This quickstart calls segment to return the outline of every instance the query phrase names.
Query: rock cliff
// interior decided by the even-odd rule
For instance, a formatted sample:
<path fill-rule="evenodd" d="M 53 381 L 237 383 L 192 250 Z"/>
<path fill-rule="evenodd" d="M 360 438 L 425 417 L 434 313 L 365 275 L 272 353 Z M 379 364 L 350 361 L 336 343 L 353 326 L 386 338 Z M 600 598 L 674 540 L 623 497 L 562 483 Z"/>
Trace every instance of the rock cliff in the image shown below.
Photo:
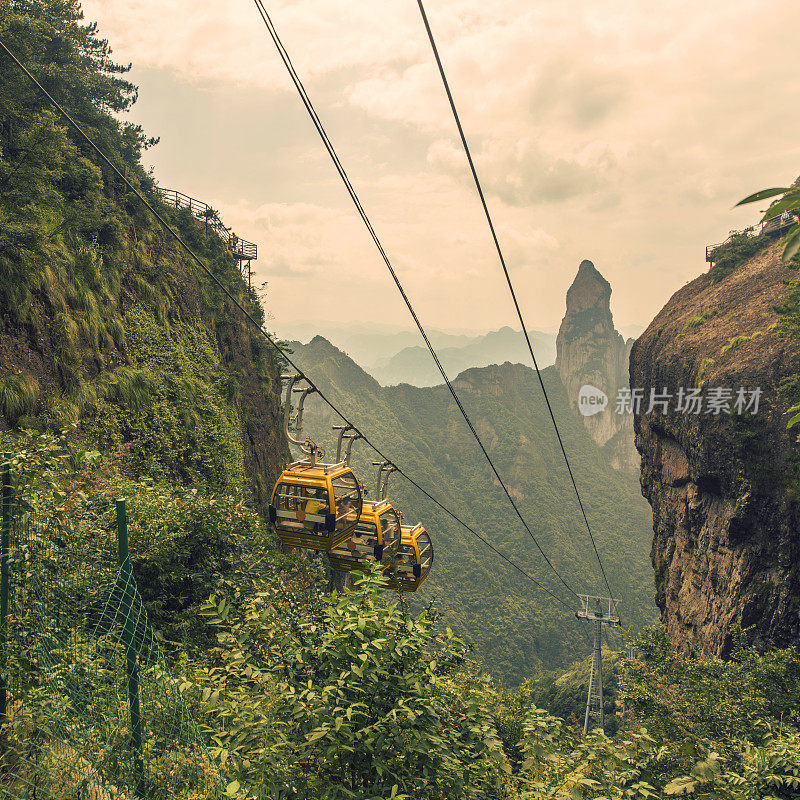
<path fill-rule="evenodd" d="M 610 307 L 611 286 L 589 260 L 583 260 L 575 279 L 567 292 L 566 311 L 557 338 L 556 366 L 566 390 L 572 407 L 583 416 L 583 422 L 595 442 L 606 449 L 612 466 L 630 472 L 638 471 L 639 459 L 633 444 L 632 416 L 627 413 L 617 414 L 615 401 L 619 390 L 628 386 L 628 359 L 632 339 L 627 342 L 615 329 Z M 607 405 L 599 411 L 579 404 L 581 388 L 591 386 L 602 391 L 607 399 Z"/>
<path fill-rule="evenodd" d="M 57 431 L 66 427 L 86 445 L 109 456 L 126 476 L 218 492 L 251 489 L 255 501 L 264 506 L 288 447 L 281 429 L 280 364 L 266 342 L 243 319 L 233 301 L 262 323 L 264 312 L 228 247 L 224 224 L 211 209 L 176 192 L 166 203 L 141 155 L 156 142 L 123 114 L 136 100 L 137 88 L 124 77 L 130 67 L 113 63 L 108 43 L 98 37 L 95 25 L 81 26 L 78 4 L 0 4 L 1 23 L 34 74 L 59 73 L 51 87 L 71 120 L 89 130 L 103 150 L 103 157 L 126 175 L 124 184 L 34 89 L 8 59 L 0 59 L 0 183 L 0 431 L 11 428 Z M 143 195 L 207 268 L 201 270 L 135 197 Z M 32 37 L 48 46 L 28 47 Z"/>
<path fill-rule="evenodd" d="M 786 430 L 788 402 L 777 393 L 783 379 L 800 371 L 800 351 L 797 340 L 781 335 L 775 309 L 793 272 L 780 263 L 780 245 L 770 246 L 717 283 L 706 273 L 678 291 L 633 346 L 630 359 L 630 385 L 644 388 L 644 399 L 634 419 L 636 445 L 642 456 L 641 490 L 652 506 L 654 535 L 651 554 L 656 579 L 656 601 L 671 640 L 682 650 L 724 656 L 729 649 L 734 625 L 752 626 L 756 643 L 770 647 L 796 643 L 800 635 L 800 536 L 798 532 L 798 449 L 794 432 Z M 650 402 L 650 391 L 671 396 L 667 404 Z M 699 408 L 687 401 L 690 388 L 703 400 Z"/>

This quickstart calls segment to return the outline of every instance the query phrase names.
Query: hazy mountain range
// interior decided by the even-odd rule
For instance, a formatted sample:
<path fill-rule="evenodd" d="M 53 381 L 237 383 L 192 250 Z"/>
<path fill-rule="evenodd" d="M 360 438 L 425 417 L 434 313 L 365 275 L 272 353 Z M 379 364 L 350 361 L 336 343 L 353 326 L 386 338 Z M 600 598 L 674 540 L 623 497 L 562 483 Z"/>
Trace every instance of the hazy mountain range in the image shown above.
<path fill-rule="evenodd" d="M 382 385 L 389 386 L 404 383 L 419 387 L 443 384 L 441 376 L 418 332 L 414 330 L 366 324 L 312 323 L 295 322 L 278 331 L 283 338 L 306 342 L 319 334 L 347 355 Z M 521 332 L 506 326 L 497 330 L 484 333 L 475 332 L 430 330 L 428 335 L 439 356 L 448 375 L 452 378 L 465 369 L 509 362 L 532 366 L 526 342 Z M 528 330 L 540 369 L 553 364 L 556 350 L 556 331 Z M 625 326 L 619 330 L 624 337 L 637 337 L 644 328 L 640 326 Z"/>
<path fill-rule="evenodd" d="M 319 387 L 395 461 L 567 604 L 561 607 L 420 494 L 401 477 L 393 478 L 390 493 L 409 521 L 422 520 L 434 536 L 435 567 L 415 603 L 436 599 L 446 623 L 466 636 L 491 670 L 513 684 L 538 667 L 560 667 L 589 651 L 589 632 L 575 620 L 571 605 L 577 602 L 549 571 L 502 492 L 445 387 L 381 386 L 349 357 L 319 336 L 306 345 L 292 343 L 297 363 L 311 374 Z M 556 566 L 578 592 L 594 593 L 603 591 L 590 541 L 582 522 L 534 371 L 525 365 L 507 363 L 467 370 L 454 378 L 458 393 L 532 530 Z M 625 621 L 640 624 L 654 620 L 652 568 L 649 559 L 651 531 L 650 508 L 641 496 L 637 477 L 615 471 L 570 406 L 556 368 L 547 367 L 542 373 L 615 595 L 623 597 Z M 339 421 L 312 394 L 306 403 L 305 433 L 335 453 L 330 425 Z M 369 486 L 374 483 L 373 453 L 363 445 L 355 447 L 353 465 Z"/>
<path fill-rule="evenodd" d="M 451 379 L 467 368 L 508 362 L 530 364 L 530 354 L 523 334 L 507 326 L 456 346 L 435 346 L 446 372 Z M 427 348 L 418 345 L 405 348 L 390 358 L 383 358 L 365 368 L 381 383 L 386 386 L 406 383 L 421 387 L 442 384 L 443 380 Z M 540 367 L 550 366 L 555 361 L 555 335 L 533 330 L 530 334 L 533 349 Z"/>

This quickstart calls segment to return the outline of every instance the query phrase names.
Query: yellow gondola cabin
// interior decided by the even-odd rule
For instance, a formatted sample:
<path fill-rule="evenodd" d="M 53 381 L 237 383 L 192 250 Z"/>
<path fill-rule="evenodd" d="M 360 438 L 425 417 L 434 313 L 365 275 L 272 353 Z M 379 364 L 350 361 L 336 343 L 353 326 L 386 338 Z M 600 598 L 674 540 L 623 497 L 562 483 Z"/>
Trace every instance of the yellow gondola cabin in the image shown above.
<path fill-rule="evenodd" d="M 431 537 L 421 524 L 413 526 L 401 525 L 401 542 L 393 569 L 389 574 L 389 588 L 398 588 L 403 591 L 416 591 L 424 582 L 429 574 L 433 558 L 433 547 Z"/>
<path fill-rule="evenodd" d="M 333 464 L 314 463 L 313 459 L 293 463 L 282 473 L 275 486 L 269 508 L 269 516 L 281 541 L 286 545 L 316 550 L 327 551 L 348 540 L 356 528 L 362 511 L 362 497 L 361 486 L 350 468 L 345 463 Z"/>
<path fill-rule="evenodd" d="M 327 554 L 333 569 L 346 572 L 359 568 L 365 559 L 370 560 L 390 562 L 398 553 L 400 542 L 400 521 L 399 516 L 391 504 L 385 498 L 374 502 L 364 501 L 358 523 L 350 539 L 332 548 Z"/>

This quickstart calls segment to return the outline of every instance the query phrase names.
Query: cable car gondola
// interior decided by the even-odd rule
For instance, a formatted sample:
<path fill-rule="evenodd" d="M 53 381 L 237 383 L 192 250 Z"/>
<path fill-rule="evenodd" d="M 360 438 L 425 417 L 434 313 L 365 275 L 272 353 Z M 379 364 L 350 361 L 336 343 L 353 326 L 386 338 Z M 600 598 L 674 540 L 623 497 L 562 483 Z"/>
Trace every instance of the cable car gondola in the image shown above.
<path fill-rule="evenodd" d="M 433 547 L 431 537 L 421 524 L 413 526 L 401 525 L 401 541 L 398 554 L 395 560 L 394 567 L 389 573 L 389 587 L 399 589 L 403 591 L 416 591 L 424 582 L 429 574 L 433 558 Z"/>
<path fill-rule="evenodd" d="M 304 401 L 307 395 L 316 390 L 312 387 L 295 389 L 294 385 L 301 376 L 283 376 L 287 383 L 285 406 L 285 429 L 288 440 L 308 455 L 306 459 L 292 463 L 281 474 L 274 488 L 269 508 L 269 517 L 276 529 L 278 536 L 285 545 L 323 551 L 327 551 L 348 540 L 356 528 L 361 514 L 363 501 L 361 485 L 348 465 L 350 449 L 358 434 L 348 434 L 352 426 L 341 427 L 336 463 L 330 464 L 316 461 L 324 454 L 310 439 L 302 440 L 302 421 Z M 294 421 L 295 436 L 290 434 L 292 392 L 301 392 Z M 345 459 L 340 461 L 342 444 L 345 438 L 349 439 Z"/>
<path fill-rule="evenodd" d="M 332 568 L 339 571 L 347 572 L 361 568 L 365 560 L 383 561 L 388 564 L 397 556 L 400 544 L 400 516 L 386 498 L 388 486 L 388 477 L 394 467 L 385 462 L 373 462 L 379 467 L 376 494 L 376 500 L 363 502 L 361 514 L 356 527 L 350 539 L 332 548 L 327 554 Z"/>

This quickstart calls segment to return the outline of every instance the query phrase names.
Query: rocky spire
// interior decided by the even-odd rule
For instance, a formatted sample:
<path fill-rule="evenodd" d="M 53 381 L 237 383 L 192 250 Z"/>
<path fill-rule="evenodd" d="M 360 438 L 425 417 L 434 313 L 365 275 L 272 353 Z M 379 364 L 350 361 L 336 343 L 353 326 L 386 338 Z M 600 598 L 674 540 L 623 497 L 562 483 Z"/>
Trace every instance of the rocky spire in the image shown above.
<path fill-rule="evenodd" d="M 594 440 L 601 446 L 608 446 L 612 462 L 617 468 L 633 471 L 638 470 L 638 458 L 633 443 L 632 418 L 630 414 L 617 414 L 615 401 L 619 389 L 628 386 L 628 358 L 632 341 L 626 342 L 615 329 L 610 308 L 611 286 L 590 261 L 584 260 L 580 265 L 576 276 L 566 295 L 566 312 L 557 337 L 556 365 L 572 406 L 583 418 L 584 424 Z M 596 402 L 590 406 L 578 403 L 582 388 L 587 386 L 601 391 L 596 394 L 601 399 L 604 394 L 608 403 Z"/>
<path fill-rule="evenodd" d="M 576 277 L 568 290 L 566 298 L 567 310 L 567 316 L 577 314 L 586 311 L 595 310 L 607 315 L 609 322 L 613 325 L 610 309 L 611 285 L 602 275 L 590 260 L 583 260 L 580 265 Z"/>

